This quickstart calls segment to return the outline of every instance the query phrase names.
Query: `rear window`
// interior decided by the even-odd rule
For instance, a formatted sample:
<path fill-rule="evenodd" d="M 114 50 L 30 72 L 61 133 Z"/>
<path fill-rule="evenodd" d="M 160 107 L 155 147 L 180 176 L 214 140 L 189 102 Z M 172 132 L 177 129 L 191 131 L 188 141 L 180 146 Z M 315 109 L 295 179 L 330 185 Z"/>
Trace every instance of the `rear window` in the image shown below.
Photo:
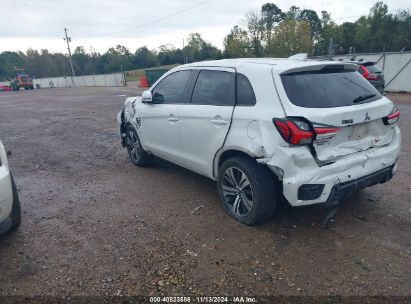
<path fill-rule="evenodd" d="M 356 104 L 371 102 L 381 98 L 380 93 L 363 77 L 355 71 L 349 71 L 345 70 L 335 71 L 320 70 L 320 71 L 301 72 L 282 75 L 281 77 L 283 85 L 289 100 L 294 104 L 301 107 L 312 108 L 324 108 L 348 106 Z"/>

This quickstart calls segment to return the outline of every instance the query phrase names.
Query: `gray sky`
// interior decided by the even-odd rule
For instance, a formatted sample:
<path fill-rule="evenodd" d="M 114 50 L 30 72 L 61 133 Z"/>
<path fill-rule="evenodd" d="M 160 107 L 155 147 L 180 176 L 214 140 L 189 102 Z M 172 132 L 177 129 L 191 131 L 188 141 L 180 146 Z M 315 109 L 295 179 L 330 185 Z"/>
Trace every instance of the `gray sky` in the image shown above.
<path fill-rule="evenodd" d="M 247 11 L 260 8 L 266 2 L 274 2 L 283 10 L 287 10 L 292 5 L 315 10 L 320 15 L 321 10 L 326 10 L 331 13 L 333 19 L 338 23 L 355 20 L 360 16 L 368 13 L 370 8 L 377 0 L 282 0 L 278 1 L 256 0 L 190 0 L 90 0 L 0 0 L 1 13 L 0 24 L 0 52 L 7 50 L 15 51 L 20 50 L 25 51 L 29 48 L 39 49 L 46 48 L 53 52 L 61 52 L 66 53 L 66 45 L 62 39 L 64 26 L 70 29 L 69 34 L 72 38 L 72 48 L 83 45 L 88 52 L 92 47 L 100 52 L 104 52 L 110 47 L 119 44 L 125 45 L 133 52 L 139 47 L 146 45 L 151 49 L 157 48 L 163 44 L 172 44 L 177 47 L 182 47 L 184 39 L 192 32 L 199 32 L 204 39 L 221 48 L 223 44 L 223 39 L 234 25 L 245 26 L 244 16 Z M 411 8 L 410 0 L 392 0 L 386 2 L 391 13 L 401 9 Z M 140 26 L 160 19 L 164 19 L 144 26 Z M 137 28 L 119 33 L 116 32 L 137 27 Z M 168 18 L 163 18 L 172 15 L 176 14 Z"/>

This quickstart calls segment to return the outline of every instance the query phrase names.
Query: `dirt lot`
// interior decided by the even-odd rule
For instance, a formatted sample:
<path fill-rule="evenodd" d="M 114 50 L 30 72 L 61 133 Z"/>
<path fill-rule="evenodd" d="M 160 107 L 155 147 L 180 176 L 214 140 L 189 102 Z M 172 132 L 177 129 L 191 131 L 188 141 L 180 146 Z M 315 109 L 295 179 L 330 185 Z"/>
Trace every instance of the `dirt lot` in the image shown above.
<path fill-rule="evenodd" d="M 411 295 L 411 157 L 411 95 L 392 95 L 399 104 L 403 134 L 402 156 L 397 174 L 389 183 L 366 189 L 347 200 L 339 210 L 329 230 L 319 229 L 326 211 L 320 206 L 292 208 L 283 205 L 268 223 L 257 227 L 244 226 L 228 217 L 220 206 L 214 182 L 164 161 L 157 159 L 151 168 L 139 168 L 132 165 L 119 141 L 115 116 L 127 95 L 134 95 L 133 88 L 86 88 L 82 89 L 56 89 L 0 93 L 0 138 L 12 154 L 9 159 L 19 190 L 23 211 L 23 224 L 17 232 L 0 238 L 0 295 L 32 296 L 37 295 L 227 295 L 371 295 L 398 296 Z"/>

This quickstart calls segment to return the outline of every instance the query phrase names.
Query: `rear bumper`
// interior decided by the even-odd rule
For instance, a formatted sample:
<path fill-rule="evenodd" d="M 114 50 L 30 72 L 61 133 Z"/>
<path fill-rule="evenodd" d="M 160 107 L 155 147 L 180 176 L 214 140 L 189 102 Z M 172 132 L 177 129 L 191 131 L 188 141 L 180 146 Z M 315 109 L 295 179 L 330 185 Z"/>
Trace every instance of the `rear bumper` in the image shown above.
<path fill-rule="evenodd" d="M 332 207 L 338 205 L 342 199 L 351 195 L 356 191 L 371 186 L 389 181 L 393 176 L 393 166 L 388 167 L 363 177 L 359 178 L 355 180 L 337 184 L 332 187 L 330 195 L 325 203 L 327 207 Z"/>
<path fill-rule="evenodd" d="M 282 180 L 283 186 L 283 194 L 290 204 L 294 206 L 299 206 L 323 203 L 330 205 L 336 204 L 343 197 L 360 188 L 371 186 L 378 183 L 387 181 L 391 178 L 395 171 L 401 148 L 400 133 L 400 129 L 396 126 L 394 137 L 391 143 L 387 146 L 371 149 L 346 156 L 332 164 L 326 165 L 319 167 L 306 147 L 298 147 L 290 153 L 290 149 L 280 149 L 278 153 L 273 158 L 262 161 L 275 173 L 281 172 L 280 180 Z M 313 199 L 303 199 L 299 198 L 299 191 L 300 187 L 305 185 L 324 185 L 321 192 Z M 378 173 L 385 172 L 381 177 Z"/>

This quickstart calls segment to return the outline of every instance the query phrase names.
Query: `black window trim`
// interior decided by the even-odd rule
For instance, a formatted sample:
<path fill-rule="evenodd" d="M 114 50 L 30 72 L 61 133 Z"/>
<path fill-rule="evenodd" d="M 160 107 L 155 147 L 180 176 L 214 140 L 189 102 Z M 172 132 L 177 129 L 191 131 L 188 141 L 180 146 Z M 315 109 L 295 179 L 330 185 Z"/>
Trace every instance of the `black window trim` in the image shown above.
<path fill-rule="evenodd" d="M 256 105 L 256 97 L 254 88 L 249 79 L 245 74 L 237 72 L 238 71 L 234 68 L 234 72 L 226 71 L 213 68 L 220 68 L 218 67 L 210 67 L 214 69 L 208 69 L 208 67 L 203 67 L 199 68 L 197 67 L 194 69 L 183 69 L 175 71 L 169 74 L 163 78 L 160 82 L 156 84 L 156 86 L 151 89 L 151 94 L 161 82 L 171 75 L 177 73 L 177 72 L 188 71 L 191 73 L 190 75 L 183 93 L 183 102 L 177 103 L 159 103 L 157 104 L 187 105 L 198 105 L 219 106 L 252 107 Z M 234 74 L 234 79 L 231 80 L 234 82 L 234 101 L 235 101 L 233 105 L 227 105 L 217 104 L 213 105 L 209 104 L 193 104 L 191 101 L 193 96 L 194 90 L 196 84 L 201 71 L 217 71 L 230 73 Z M 238 75 L 242 75 L 246 78 L 250 85 L 255 98 L 255 102 L 248 104 L 238 104 L 238 86 L 237 88 L 238 82 Z"/>

